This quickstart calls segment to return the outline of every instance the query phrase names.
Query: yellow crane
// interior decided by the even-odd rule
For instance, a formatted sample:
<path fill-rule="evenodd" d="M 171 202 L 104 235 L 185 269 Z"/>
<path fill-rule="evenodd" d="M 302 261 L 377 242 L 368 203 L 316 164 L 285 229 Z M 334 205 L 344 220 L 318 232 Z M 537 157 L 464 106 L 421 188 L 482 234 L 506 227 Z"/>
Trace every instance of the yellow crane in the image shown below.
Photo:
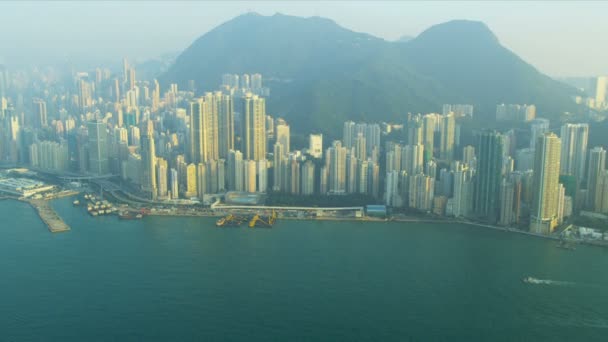
<path fill-rule="evenodd" d="M 275 211 L 273 210 L 271 215 L 266 219 L 259 215 L 260 214 L 255 214 L 249 223 L 249 228 L 253 228 L 259 225 L 259 226 L 268 227 L 272 227 L 273 225 L 276 221 L 277 215 Z"/>

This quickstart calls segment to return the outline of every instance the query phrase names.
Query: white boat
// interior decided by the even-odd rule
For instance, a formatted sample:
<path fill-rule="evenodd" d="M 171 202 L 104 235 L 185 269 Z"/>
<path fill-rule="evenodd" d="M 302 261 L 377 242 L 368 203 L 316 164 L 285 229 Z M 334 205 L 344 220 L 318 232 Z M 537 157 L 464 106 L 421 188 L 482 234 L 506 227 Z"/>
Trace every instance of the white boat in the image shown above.
<path fill-rule="evenodd" d="M 545 284 L 548 282 L 543 280 L 531 277 L 526 277 L 521 280 L 525 283 L 532 284 Z"/>

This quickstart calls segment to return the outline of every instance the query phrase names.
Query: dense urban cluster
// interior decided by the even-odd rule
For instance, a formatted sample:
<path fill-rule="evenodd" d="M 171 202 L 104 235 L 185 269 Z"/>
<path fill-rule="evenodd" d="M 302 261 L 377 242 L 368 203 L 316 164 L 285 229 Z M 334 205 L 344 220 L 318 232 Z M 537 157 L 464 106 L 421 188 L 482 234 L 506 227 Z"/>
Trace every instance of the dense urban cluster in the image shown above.
<path fill-rule="evenodd" d="M 536 106 L 523 104 L 497 104 L 496 121 L 506 123 L 504 131 L 480 130 L 474 133 L 475 144 L 462 145 L 460 120 L 471 120 L 474 115 L 473 104 L 445 104 L 441 113 L 408 114 L 402 123 L 344 123 L 341 140 L 325 141 L 321 133 L 307 134 L 308 146 L 293 147 L 290 141 L 290 125 L 285 119 L 268 115 L 266 105 L 271 90 L 263 86 L 261 74 L 225 74 L 217 91 L 200 94 L 192 81 L 185 90 L 172 83 L 163 93 L 159 81 L 137 80 L 135 69 L 124 60 L 122 72 L 114 73 L 107 69 L 96 69 L 93 73 L 73 72 L 67 81 L 53 69 L 37 70 L 30 73 L 8 71 L 0 66 L 1 129 L 0 134 L 0 160 L 4 166 L 23 165 L 39 171 L 70 176 L 108 177 L 125 191 L 154 202 L 170 204 L 176 202 L 207 203 L 231 191 L 231 198 L 254 193 L 268 193 L 295 196 L 342 196 L 363 195 L 375 202 L 382 202 L 396 212 L 416 212 L 470 219 L 499 225 L 525 227 L 536 233 L 548 234 L 574 214 L 608 215 L 608 174 L 606 170 L 606 150 L 602 147 L 587 148 L 589 126 L 585 123 L 565 123 L 558 135 L 552 132 L 549 120 L 536 117 Z M 602 105 L 606 99 L 605 84 L 594 99 L 594 105 Z M 525 124 L 524 132 L 509 128 L 509 122 Z"/>

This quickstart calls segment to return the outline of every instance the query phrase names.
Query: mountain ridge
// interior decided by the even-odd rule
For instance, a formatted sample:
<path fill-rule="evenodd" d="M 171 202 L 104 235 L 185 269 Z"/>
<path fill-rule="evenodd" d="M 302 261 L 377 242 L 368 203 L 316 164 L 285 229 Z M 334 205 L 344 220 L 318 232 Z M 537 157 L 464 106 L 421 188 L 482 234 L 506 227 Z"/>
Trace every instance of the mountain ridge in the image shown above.
<path fill-rule="evenodd" d="M 320 129 L 327 133 L 340 129 L 343 120 L 401 121 L 408 112 L 428 112 L 439 111 L 443 103 L 470 103 L 478 106 L 476 111 L 482 119 L 494 118 L 493 107 L 499 103 L 536 103 L 540 113 L 555 115 L 561 110 L 569 110 L 572 104 L 570 98 L 577 90 L 544 75 L 502 45 L 490 29 L 482 21 L 456 20 L 432 26 L 408 42 L 392 42 L 364 33 L 355 32 L 339 26 L 333 20 L 317 17 L 302 18 L 279 14 L 269 16 L 247 13 L 222 24 L 195 40 L 160 78 L 162 84 L 176 82 L 182 85 L 193 78 L 201 90 L 216 90 L 223 73 L 260 73 L 267 79 L 291 79 L 289 83 L 267 82 L 272 91 L 267 108 L 269 113 L 283 116 L 300 130 Z"/>

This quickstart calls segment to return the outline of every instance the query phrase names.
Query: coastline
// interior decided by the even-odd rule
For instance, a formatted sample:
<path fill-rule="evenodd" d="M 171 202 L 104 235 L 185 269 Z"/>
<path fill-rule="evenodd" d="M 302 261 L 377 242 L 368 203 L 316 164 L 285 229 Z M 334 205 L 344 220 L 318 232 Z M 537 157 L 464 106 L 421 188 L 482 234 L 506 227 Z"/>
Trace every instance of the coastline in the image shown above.
<path fill-rule="evenodd" d="M 360 222 L 370 222 L 379 223 L 383 222 L 420 223 L 447 224 L 455 223 L 472 227 L 489 229 L 503 232 L 524 235 L 554 241 L 561 241 L 560 237 L 556 236 L 538 234 L 513 228 L 468 221 L 410 217 L 412 218 L 386 218 L 386 219 L 366 217 L 361 218 L 349 217 L 318 217 L 314 218 L 306 217 L 279 217 L 279 220 L 308 221 L 337 221 Z M 152 212 L 146 215 L 149 216 L 180 217 L 202 217 L 217 218 L 225 215 L 200 212 L 190 213 L 174 213 Z M 608 248 L 608 244 L 601 241 L 570 240 L 570 242 L 592 246 Z"/>
<path fill-rule="evenodd" d="M 329 221 L 370 222 L 379 223 L 383 222 L 418 223 L 448 224 L 453 223 L 504 232 L 524 235 L 549 240 L 558 241 L 561 239 L 557 236 L 537 234 L 513 228 L 494 225 L 484 223 L 460 220 L 452 220 L 418 217 L 392 218 L 376 218 L 367 216 L 361 217 L 332 217 L 330 216 L 314 217 L 280 216 L 279 220 L 308 221 Z M 178 212 L 158 211 L 151 211 L 145 216 L 158 217 L 188 217 L 193 218 L 197 217 L 218 218 L 224 216 L 224 213 L 217 213 L 198 211 L 182 211 Z M 38 206 L 30 199 L 24 199 L 8 196 L 1 196 L 0 201 L 5 200 L 15 200 L 28 203 L 37 211 L 41 220 L 48 227 L 51 232 L 68 231 L 71 229 L 64 223 L 67 228 L 53 230 L 48 222 L 40 214 Z M 72 191 L 57 194 L 51 197 L 36 201 L 48 202 L 57 199 L 74 196 L 80 193 Z M 571 242 L 593 246 L 607 248 L 608 244 L 602 241 L 570 240 Z M 52 216 L 60 217 L 56 213 Z"/>

